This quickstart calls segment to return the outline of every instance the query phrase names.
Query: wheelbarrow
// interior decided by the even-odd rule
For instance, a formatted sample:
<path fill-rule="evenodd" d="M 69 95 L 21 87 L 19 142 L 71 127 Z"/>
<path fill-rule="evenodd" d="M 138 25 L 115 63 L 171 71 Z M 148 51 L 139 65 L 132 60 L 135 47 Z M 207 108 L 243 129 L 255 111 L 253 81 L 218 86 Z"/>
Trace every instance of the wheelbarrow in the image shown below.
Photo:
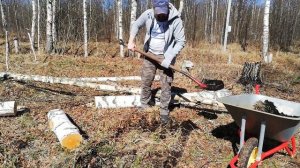
<path fill-rule="evenodd" d="M 293 102 L 275 98 L 262 95 L 248 94 L 240 94 L 242 95 L 226 96 L 228 97 L 219 98 L 218 101 L 224 104 L 226 108 L 231 115 L 235 122 L 240 128 L 240 145 L 238 153 L 230 162 L 230 167 L 247 167 L 257 167 L 263 159 L 283 149 L 285 149 L 290 156 L 294 157 L 296 153 L 295 135 L 300 126 L 300 104 Z M 259 101 L 263 101 L 266 100 L 272 101 L 279 111 L 280 112 L 289 116 L 282 116 L 260 111 L 254 109 L 254 105 Z M 263 146 L 265 138 L 274 140 L 280 143 L 280 145 L 268 151 L 263 152 Z M 250 135 L 250 137 L 245 143 L 245 134 Z M 289 146 L 291 142 L 292 150 Z"/>

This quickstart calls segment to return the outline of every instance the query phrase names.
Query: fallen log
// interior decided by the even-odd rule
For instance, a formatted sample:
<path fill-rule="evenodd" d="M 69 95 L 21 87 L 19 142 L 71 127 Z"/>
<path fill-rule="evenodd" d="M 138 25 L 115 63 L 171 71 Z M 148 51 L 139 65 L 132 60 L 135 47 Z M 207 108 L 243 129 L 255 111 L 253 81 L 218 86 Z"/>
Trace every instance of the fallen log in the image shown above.
<path fill-rule="evenodd" d="M 221 103 L 217 101 L 217 98 L 222 98 L 220 97 L 228 96 L 232 94 L 229 90 L 225 89 L 221 89 L 223 90 L 215 91 L 207 91 L 188 93 L 178 94 L 180 93 L 171 93 L 173 94 L 173 98 L 171 101 L 172 104 L 189 104 L 187 103 L 194 104 L 192 103 L 201 104 L 212 105 L 214 106 L 223 107 L 225 106 Z M 138 107 L 141 105 L 140 100 L 140 95 L 132 95 L 128 96 L 96 96 L 95 98 L 95 102 L 96 108 L 121 108 Z M 155 104 L 159 106 L 159 98 L 156 98 L 156 100 Z"/>
<path fill-rule="evenodd" d="M 80 133 L 79 134 L 79 129 L 71 122 L 63 110 L 58 109 L 54 109 L 54 110 L 49 111 L 47 115 L 49 121 L 49 125 L 50 129 L 54 132 L 57 137 L 59 141 L 62 146 L 63 147 L 71 150 L 77 148 L 81 143 L 83 139 Z"/>
<path fill-rule="evenodd" d="M 87 87 L 92 88 L 97 90 L 108 91 L 119 92 L 123 92 L 135 94 L 139 94 L 141 92 L 140 89 L 141 88 L 128 87 L 116 86 L 106 85 L 94 83 L 85 82 L 81 80 L 79 79 L 81 78 L 61 78 L 48 76 L 32 75 L 15 74 L 11 73 L 0 73 L 0 77 L 5 78 L 11 78 L 15 80 L 24 81 L 34 81 L 48 83 L 64 84 L 77 86 L 82 87 Z"/>
<path fill-rule="evenodd" d="M 17 113 L 17 103 L 14 101 L 8 101 L 6 102 L 0 102 L 0 116 L 15 116 Z"/>
<path fill-rule="evenodd" d="M 22 78 L 35 80 L 36 79 L 41 79 L 48 83 L 55 82 L 66 81 L 85 82 L 99 82 L 118 81 L 140 81 L 142 77 L 138 76 L 134 76 L 116 77 L 93 77 L 85 78 L 87 77 L 81 78 L 76 78 L 58 77 L 45 76 L 37 75 L 31 75 L 17 74 L 5 72 L 1 72 L 0 75 L 0 77 L 4 77 L 5 76 L 13 78 Z M 160 78 L 160 76 L 156 75 L 154 80 L 159 80 Z"/>

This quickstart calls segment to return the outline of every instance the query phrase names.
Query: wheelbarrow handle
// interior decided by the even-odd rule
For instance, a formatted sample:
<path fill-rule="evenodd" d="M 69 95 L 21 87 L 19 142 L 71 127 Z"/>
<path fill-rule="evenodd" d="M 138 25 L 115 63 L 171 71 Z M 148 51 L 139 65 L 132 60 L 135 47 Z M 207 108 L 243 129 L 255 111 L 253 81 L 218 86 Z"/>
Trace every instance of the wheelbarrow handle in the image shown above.
<path fill-rule="evenodd" d="M 172 65 L 170 65 L 169 68 L 186 76 L 192 80 L 200 86 L 201 88 L 206 89 L 207 87 L 207 85 L 201 82 L 188 73 L 179 69 Z M 135 49 L 134 51 L 139 53 L 150 59 L 155 61 L 160 64 L 162 63 L 162 60 L 158 58 L 159 57 L 151 53 L 147 52 L 147 53 L 138 49 Z M 124 42 L 124 41 L 120 39 L 119 43 L 124 46 L 127 47 L 127 46 Z"/>

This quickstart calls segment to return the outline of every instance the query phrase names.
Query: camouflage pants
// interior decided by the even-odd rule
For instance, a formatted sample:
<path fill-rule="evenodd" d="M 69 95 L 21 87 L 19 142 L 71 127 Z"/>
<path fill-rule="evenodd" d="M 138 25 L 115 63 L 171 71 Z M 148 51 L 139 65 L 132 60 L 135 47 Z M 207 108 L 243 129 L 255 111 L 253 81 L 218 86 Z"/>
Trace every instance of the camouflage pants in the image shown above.
<path fill-rule="evenodd" d="M 141 102 L 142 106 L 148 106 L 152 95 L 151 90 L 151 86 L 155 76 L 157 69 L 158 69 L 160 77 L 161 89 L 160 104 L 161 102 L 160 109 L 160 114 L 163 115 L 169 115 L 169 106 L 171 99 L 171 84 L 173 80 L 173 71 L 170 69 L 166 69 L 162 67 L 157 63 L 154 61 L 145 58 L 143 64 L 141 77 L 142 79 L 141 90 L 142 88 L 141 98 Z M 159 55 L 159 58 L 164 59 L 163 55 Z"/>

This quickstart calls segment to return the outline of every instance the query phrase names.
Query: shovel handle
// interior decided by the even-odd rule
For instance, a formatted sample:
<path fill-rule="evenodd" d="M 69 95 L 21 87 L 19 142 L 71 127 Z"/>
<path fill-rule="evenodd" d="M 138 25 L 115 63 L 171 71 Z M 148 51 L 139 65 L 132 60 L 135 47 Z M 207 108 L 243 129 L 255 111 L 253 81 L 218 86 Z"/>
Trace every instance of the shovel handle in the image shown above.
<path fill-rule="evenodd" d="M 192 80 L 196 83 L 202 88 L 204 89 L 207 88 L 207 85 L 201 82 L 197 79 L 192 76 L 188 73 L 181 70 L 172 65 L 170 65 L 169 68 L 186 76 Z M 162 60 L 160 59 L 155 55 L 151 53 L 147 53 L 138 49 L 133 50 L 141 54 L 150 59 L 155 61 L 160 64 L 161 64 Z M 124 41 L 120 39 L 119 41 L 120 45 L 122 45 L 126 47 L 128 46 L 124 43 Z"/>

